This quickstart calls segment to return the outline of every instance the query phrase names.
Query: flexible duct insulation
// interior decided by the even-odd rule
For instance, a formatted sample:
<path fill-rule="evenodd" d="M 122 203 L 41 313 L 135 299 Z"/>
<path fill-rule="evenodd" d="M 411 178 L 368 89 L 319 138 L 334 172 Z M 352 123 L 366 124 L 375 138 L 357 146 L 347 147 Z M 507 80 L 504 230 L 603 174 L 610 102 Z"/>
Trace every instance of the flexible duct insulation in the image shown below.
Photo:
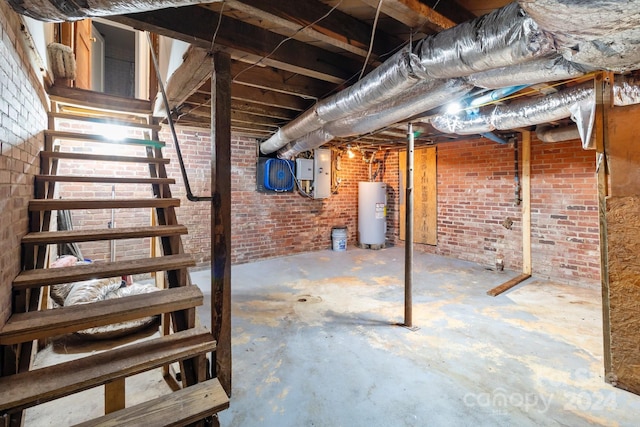
<path fill-rule="evenodd" d="M 516 2 L 471 21 L 463 23 L 422 40 L 416 49 L 421 63 L 429 75 L 435 78 L 449 78 L 466 76 L 475 72 L 516 64 L 555 51 L 553 39 L 539 28 L 535 21 L 528 16 Z"/>
<path fill-rule="evenodd" d="M 319 102 L 316 107 L 318 115 L 326 122 L 334 121 L 351 114 L 365 111 L 386 99 L 392 98 L 413 87 L 418 81 L 426 79 L 427 77 L 419 62 L 418 57 L 406 50 L 402 50 L 381 65 L 355 84 L 339 93 Z"/>
<path fill-rule="evenodd" d="M 640 0 L 594 0 L 590 1 L 578 0 L 519 0 L 520 5 L 539 25 L 543 29 L 553 34 L 558 50 L 568 60 L 582 64 L 617 71 L 636 69 L 640 67 L 640 6 Z"/>
<path fill-rule="evenodd" d="M 468 81 L 478 87 L 493 89 L 497 89 L 510 86 L 515 86 L 527 84 L 531 85 L 535 84 L 569 79 L 581 76 L 592 69 L 585 67 L 580 67 L 568 61 L 559 55 L 555 54 L 549 57 L 546 57 L 511 66 L 497 68 L 495 69 L 473 74 L 467 77 Z"/>
<path fill-rule="evenodd" d="M 7 0 L 14 10 L 19 13 L 40 21 L 51 22 L 57 22 L 81 20 L 86 18 L 127 14 L 196 4 L 216 2 L 216 0 L 87 0 L 79 1 L 57 0 Z"/>
<path fill-rule="evenodd" d="M 436 80 L 423 82 L 401 97 L 389 100 L 366 112 L 348 116 L 340 120 L 326 124 L 325 130 L 338 137 L 347 137 L 371 132 L 433 108 L 466 95 L 474 86 L 460 79 Z"/>
<path fill-rule="evenodd" d="M 456 114 L 441 114 L 431 118 L 432 126 L 442 132 L 462 134 L 475 134 L 497 129 L 502 130 L 508 130 L 520 127 L 525 127 L 563 119 L 571 116 L 570 106 L 586 100 L 595 100 L 593 84 L 589 82 L 544 97 L 532 99 L 525 99 L 508 104 L 483 109 L 479 114 L 467 114 L 463 112 Z M 614 84 L 614 105 L 627 105 L 640 103 L 640 84 L 637 80 L 619 78 Z"/>
<path fill-rule="evenodd" d="M 580 134 L 576 125 L 572 123 L 571 125 L 559 127 L 545 126 L 538 126 L 535 131 L 538 139 L 546 143 L 560 142 L 565 141 L 572 140 L 576 140 L 580 139 Z"/>
<path fill-rule="evenodd" d="M 446 30 L 422 40 L 415 48 L 413 54 L 403 51 L 395 55 L 352 87 L 320 102 L 312 107 L 321 121 L 331 122 L 330 128 L 343 127 L 337 122 L 355 113 L 366 117 L 369 110 L 380 107 L 390 99 L 408 91 L 419 82 L 434 79 L 453 79 L 502 66 L 518 64 L 549 53 L 554 49 L 551 37 L 539 29 L 533 20 L 526 15 L 516 2 L 487 15 Z M 321 126 L 303 128 L 295 121 L 284 127 L 260 146 L 262 153 L 267 154 L 282 148 L 291 141 L 318 130 Z M 402 117 L 398 116 L 397 122 L 425 110 L 415 112 L 415 107 L 392 105 L 394 116 L 404 109 L 408 115 Z M 438 83 L 437 87 L 442 84 L 453 89 L 462 83 Z M 442 103 L 448 101 L 447 97 L 435 96 Z M 425 101 L 432 108 L 436 106 L 433 102 Z M 376 130 L 365 124 L 361 128 Z M 329 133 L 338 136 L 328 128 L 324 128 Z"/>
<path fill-rule="evenodd" d="M 322 129 L 314 131 L 297 140 L 293 141 L 278 152 L 280 158 L 291 158 L 300 153 L 317 147 L 329 141 L 335 137 L 346 137 L 368 133 L 392 124 L 404 119 L 415 115 L 466 95 L 474 86 L 461 79 L 452 79 L 450 80 L 434 80 L 421 82 L 408 92 L 395 99 L 387 101 L 364 113 L 355 114 L 333 122 L 327 123 Z"/>

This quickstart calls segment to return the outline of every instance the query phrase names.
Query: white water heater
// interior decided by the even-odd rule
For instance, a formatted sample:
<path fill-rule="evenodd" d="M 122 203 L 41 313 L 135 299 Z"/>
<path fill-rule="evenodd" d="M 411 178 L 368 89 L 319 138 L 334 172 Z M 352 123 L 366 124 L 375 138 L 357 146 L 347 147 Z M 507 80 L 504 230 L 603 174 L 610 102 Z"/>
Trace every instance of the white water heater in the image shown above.
<path fill-rule="evenodd" d="M 362 245 L 381 245 L 385 244 L 386 224 L 387 198 L 386 193 L 386 184 L 381 182 L 359 182 L 358 229 L 359 243 Z"/>

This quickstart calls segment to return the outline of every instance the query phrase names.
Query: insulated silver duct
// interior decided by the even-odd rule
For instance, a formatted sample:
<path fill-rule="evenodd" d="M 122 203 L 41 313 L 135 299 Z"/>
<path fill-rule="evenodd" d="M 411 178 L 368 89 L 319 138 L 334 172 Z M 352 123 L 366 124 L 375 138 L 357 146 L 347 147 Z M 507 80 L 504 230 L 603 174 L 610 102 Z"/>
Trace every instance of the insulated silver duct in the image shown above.
<path fill-rule="evenodd" d="M 541 126 L 537 126 L 535 132 L 538 139 L 546 143 L 551 143 L 572 140 L 580 140 L 580 134 L 576 125 L 574 123 L 567 126 L 555 127 L 547 125 Z"/>
<path fill-rule="evenodd" d="M 623 106 L 635 104 L 640 104 L 640 80 L 633 78 L 626 78 L 623 76 L 616 76 L 613 89 L 614 105 Z"/>
<path fill-rule="evenodd" d="M 369 118 L 369 109 L 378 111 L 377 118 L 371 122 L 383 123 L 383 102 L 393 109 L 390 114 L 398 121 L 424 111 L 415 111 L 417 103 L 410 105 L 399 105 L 387 100 L 410 90 L 418 81 L 456 78 L 502 66 L 517 64 L 549 53 L 554 50 L 552 38 L 538 28 L 535 22 L 523 12 L 516 2 L 489 14 L 423 39 L 410 54 L 404 51 L 395 55 L 352 87 L 320 102 L 313 109 L 321 121 L 331 122 L 324 129 L 330 134 L 338 136 L 334 131 L 350 126 L 354 128 L 375 130 L 368 124 L 358 125 L 354 123 L 362 118 Z M 317 130 L 320 126 L 301 127 L 299 121 L 295 121 L 282 128 L 260 146 L 261 153 L 267 154 L 282 148 L 291 141 Z M 458 87 L 461 83 L 440 83 L 435 86 Z M 431 108 L 438 106 L 427 100 L 425 104 Z M 349 123 L 338 123 L 350 115 Z M 434 99 L 447 98 L 435 94 Z M 455 97 L 456 89 L 450 96 Z M 408 115 L 400 116 L 401 111 Z M 450 99 L 441 99 L 442 103 Z M 354 112 L 361 116 L 353 116 Z M 432 95 L 424 94 L 426 98 Z"/>
<path fill-rule="evenodd" d="M 452 79 L 450 80 L 429 80 L 419 83 L 400 97 L 380 104 L 364 113 L 354 114 L 327 124 L 320 130 L 314 131 L 297 140 L 293 141 L 278 152 L 280 158 L 291 158 L 300 153 L 315 148 L 336 137 L 345 137 L 364 134 L 380 129 L 410 117 L 466 95 L 474 86 L 461 79 Z"/>
<path fill-rule="evenodd" d="M 622 71 L 640 68 L 640 0 L 518 0 L 521 6 L 538 24 L 541 28 L 553 34 L 558 51 L 568 60 L 598 68 L 604 68 L 615 71 Z"/>
<path fill-rule="evenodd" d="M 453 79 L 449 80 L 433 80 L 420 83 L 402 96 L 387 101 L 364 113 L 355 114 L 327 124 L 323 127 L 330 133 L 338 137 L 345 137 L 369 133 L 444 104 L 449 101 L 459 98 L 467 94 L 474 86 L 461 79 Z"/>
<path fill-rule="evenodd" d="M 551 56 L 533 60 L 523 63 L 472 74 L 467 77 L 468 81 L 478 87 L 493 89 L 527 84 L 530 85 L 547 82 L 565 80 L 581 76 L 592 69 L 586 69 L 586 67 L 580 67 L 568 61 L 558 54 L 554 54 Z"/>
<path fill-rule="evenodd" d="M 422 40 L 416 49 L 421 63 L 430 76 L 436 78 L 450 78 L 466 76 L 470 74 L 499 67 L 513 65 L 554 51 L 554 42 L 550 35 L 541 30 L 533 19 L 526 14 L 518 4 L 514 2 L 506 6 L 474 20 L 463 23 Z"/>
<path fill-rule="evenodd" d="M 320 101 L 316 107 L 319 117 L 328 122 L 337 120 L 348 115 L 364 111 L 385 100 L 397 96 L 415 85 L 418 81 L 426 79 L 427 77 L 418 60 L 417 56 L 407 50 L 403 49 L 390 58 L 381 65 L 355 84 L 337 94 Z"/>
<path fill-rule="evenodd" d="M 506 130 L 534 125 L 562 119 L 571 116 L 570 106 L 593 95 L 593 85 L 588 83 L 543 97 L 532 99 L 526 99 L 514 102 L 508 105 L 501 105 L 483 109 L 479 114 L 467 114 L 465 110 L 456 114 L 442 114 L 432 117 L 430 121 L 433 127 L 442 132 L 449 133 L 466 134 L 479 133 L 475 129 L 484 129 L 483 124 L 488 129 Z"/>
<path fill-rule="evenodd" d="M 7 0 L 14 10 L 19 13 L 40 21 L 51 22 L 73 21 L 87 18 L 127 14 L 196 4 L 217 2 L 223 0 L 87 0 L 79 1 L 57 0 Z"/>
<path fill-rule="evenodd" d="M 547 96 L 520 100 L 506 105 L 484 108 L 477 114 L 468 114 L 464 111 L 456 114 L 440 114 L 430 118 L 431 125 L 438 130 L 445 133 L 470 134 L 477 134 L 495 129 L 502 130 L 507 130 L 535 125 L 560 120 L 572 116 L 571 107 L 584 101 L 595 101 L 593 84 L 589 82 Z M 640 82 L 633 79 L 625 79 L 621 78 L 616 80 L 614 87 L 614 105 L 626 105 L 640 103 Z"/>

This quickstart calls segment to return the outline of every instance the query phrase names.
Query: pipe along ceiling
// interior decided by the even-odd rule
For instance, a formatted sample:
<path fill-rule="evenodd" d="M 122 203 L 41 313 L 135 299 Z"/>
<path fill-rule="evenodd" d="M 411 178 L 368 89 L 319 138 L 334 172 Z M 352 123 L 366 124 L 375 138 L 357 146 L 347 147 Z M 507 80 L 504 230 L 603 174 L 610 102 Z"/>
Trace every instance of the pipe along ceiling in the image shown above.
<path fill-rule="evenodd" d="M 476 19 L 425 38 L 413 48 L 409 46 L 397 53 L 354 85 L 317 103 L 261 144 L 260 149 L 264 155 L 278 151 L 278 157 L 291 158 L 301 152 L 316 148 L 335 138 L 365 134 L 405 120 L 455 100 L 473 102 L 470 94 L 479 89 L 497 89 L 571 79 L 596 70 L 622 72 L 640 69 L 640 0 L 613 1 L 601 0 L 586 2 L 579 0 L 520 0 Z M 504 106 L 465 109 L 455 114 L 441 113 L 431 117 L 432 126 L 443 132 L 462 134 L 482 134 L 498 129 L 509 129 L 540 124 L 571 117 L 573 105 L 595 102 L 593 84 L 589 83 L 570 88 L 547 96 L 523 99 Z M 614 89 L 616 106 L 640 102 L 640 87 L 635 80 L 618 78 Z"/>

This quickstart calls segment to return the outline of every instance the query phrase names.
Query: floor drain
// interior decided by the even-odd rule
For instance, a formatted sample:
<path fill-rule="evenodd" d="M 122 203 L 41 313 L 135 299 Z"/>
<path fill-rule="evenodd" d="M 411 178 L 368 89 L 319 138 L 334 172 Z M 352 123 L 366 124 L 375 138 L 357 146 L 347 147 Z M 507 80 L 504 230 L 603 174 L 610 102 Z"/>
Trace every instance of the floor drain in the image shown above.
<path fill-rule="evenodd" d="M 300 298 L 299 297 L 298 302 L 307 302 L 307 299 L 305 298 Z"/>

